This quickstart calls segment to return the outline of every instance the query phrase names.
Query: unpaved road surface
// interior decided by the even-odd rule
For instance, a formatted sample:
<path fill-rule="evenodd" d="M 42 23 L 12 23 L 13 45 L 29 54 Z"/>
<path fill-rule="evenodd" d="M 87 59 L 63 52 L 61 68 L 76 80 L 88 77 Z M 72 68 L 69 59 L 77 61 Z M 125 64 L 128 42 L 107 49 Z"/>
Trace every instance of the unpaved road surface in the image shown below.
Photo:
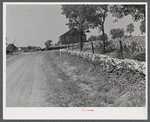
<path fill-rule="evenodd" d="M 58 80 L 52 67 L 53 64 L 46 59 L 48 55 L 54 53 L 52 52 L 33 52 L 31 53 L 26 53 L 18 55 L 8 59 L 6 63 L 7 70 L 6 73 L 6 99 L 6 107 L 26 107 L 31 106 L 29 107 L 34 107 L 55 106 L 50 102 L 48 100 L 53 98 L 53 89 L 52 91 L 53 86 L 53 82 L 58 82 Z M 51 57 L 54 58 L 54 57 L 55 56 Z"/>

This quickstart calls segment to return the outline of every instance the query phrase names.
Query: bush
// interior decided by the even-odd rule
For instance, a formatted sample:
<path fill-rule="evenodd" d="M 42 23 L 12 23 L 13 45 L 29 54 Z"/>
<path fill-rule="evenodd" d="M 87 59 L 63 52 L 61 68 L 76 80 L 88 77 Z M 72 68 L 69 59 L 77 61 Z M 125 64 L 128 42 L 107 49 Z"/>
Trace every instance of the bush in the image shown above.
<path fill-rule="evenodd" d="M 123 47 L 124 53 L 124 58 L 133 59 L 139 55 L 139 54 L 144 53 L 145 53 L 145 49 L 142 48 L 141 45 L 139 45 L 137 41 L 133 41 L 133 42 L 130 43 L 132 44 L 124 43 Z"/>
<path fill-rule="evenodd" d="M 108 51 L 112 52 L 116 50 L 116 45 L 114 41 L 112 40 L 108 40 L 110 41 L 106 41 L 106 45 L 107 51 Z"/>
<path fill-rule="evenodd" d="M 129 42 L 125 40 L 122 41 L 123 45 L 122 43 L 123 49 L 123 58 L 126 59 L 124 58 L 130 59 L 134 59 L 140 61 L 145 61 L 145 48 L 142 47 L 141 43 L 139 43 L 139 42 L 135 40 L 136 41 L 131 41 Z M 118 41 L 113 41 L 111 40 L 108 44 L 108 50 L 112 52 L 115 51 L 114 54 L 115 52 L 115 57 L 119 58 L 120 60 L 121 56 L 119 46 L 119 45 Z"/>

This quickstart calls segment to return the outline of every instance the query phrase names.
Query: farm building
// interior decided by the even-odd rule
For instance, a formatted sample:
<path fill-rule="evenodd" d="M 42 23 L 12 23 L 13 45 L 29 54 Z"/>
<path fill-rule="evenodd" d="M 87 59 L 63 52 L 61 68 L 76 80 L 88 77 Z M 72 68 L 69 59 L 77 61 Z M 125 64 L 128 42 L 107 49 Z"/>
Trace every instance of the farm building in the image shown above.
<path fill-rule="evenodd" d="M 76 29 L 72 29 L 67 32 L 63 34 L 59 37 L 59 44 L 61 45 L 72 44 L 79 43 L 80 36 L 80 32 L 79 34 Z M 86 34 L 83 34 L 82 38 L 84 43 L 85 40 L 86 42 Z"/>

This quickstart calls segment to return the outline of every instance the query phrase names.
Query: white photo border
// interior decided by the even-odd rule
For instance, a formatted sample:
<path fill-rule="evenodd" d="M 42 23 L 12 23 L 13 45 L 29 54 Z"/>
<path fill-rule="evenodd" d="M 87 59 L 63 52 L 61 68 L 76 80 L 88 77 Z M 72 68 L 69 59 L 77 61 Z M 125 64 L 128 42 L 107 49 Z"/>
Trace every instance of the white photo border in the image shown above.
<path fill-rule="evenodd" d="M 52 120 L 57 119 L 57 120 L 62 119 L 60 120 L 67 119 L 73 119 L 78 120 L 87 119 L 85 120 L 91 119 L 96 120 L 100 119 L 111 120 L 115 119 L 124 120 L 128 119 L 133 120 L 145 120 L 147 119 L 148 111 L 147 107 L 148 101 L 148 82 L 147 84 L 148 78 L 147 70 L 148 64 L 148 45 L 147 41 L 148 29 L 148 3 L 146 2 L 118 2 L 69 2 L 21 2 L 3 2 L 3 52 L 3 100 L 3 119 L 8 119 L 6 120 L 13 119 L 22 119 L 26 120 L 39 119 L 47 120 L 52 119 Z M 22 4 L 27 5 L 50 5 L 75 4 L 135 4 L 133 5 L 140 4 L 145 4 L 146 6 L 146 31 L 145 35 L 146 39 L 146 75 L 147 73 L 146 80 L 146 89 L 147 87 L 146 96 L 146 107 L 128 107 L 86 107 L 82 108 L 78 107 L 66 107 L 68 108 L 60 107 L 6 107 L 6 41 L 5 43 L 6 37 L 6 5 L 24 5 Z M 94 111 L 81 111 L 84 109 L 89 109 Z"/>

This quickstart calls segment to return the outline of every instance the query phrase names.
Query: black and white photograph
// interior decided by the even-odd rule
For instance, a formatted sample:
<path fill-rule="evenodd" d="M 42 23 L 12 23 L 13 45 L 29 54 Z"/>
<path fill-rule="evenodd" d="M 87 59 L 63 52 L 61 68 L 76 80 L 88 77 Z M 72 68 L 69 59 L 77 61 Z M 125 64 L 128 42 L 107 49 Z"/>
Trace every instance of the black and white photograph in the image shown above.
<path fill-rule="evenodd" d="M 147 119 L 147 105 L 148 101 L 147 73 L 148 61 L 147 46 L 147 34 L 147 18 L 148 20 L 147 2 L 110 2 L 105 3 L 101 2 L 94 3 L 90 2 L 77 3 L 61 2 L 56 3 L 44 2 L 4 2 L 3 5 L 3 86 L 3 106 L 4 118 L 9 119 L 25 118 L 38 119 L 90 119 L 129 119 Z"/>

